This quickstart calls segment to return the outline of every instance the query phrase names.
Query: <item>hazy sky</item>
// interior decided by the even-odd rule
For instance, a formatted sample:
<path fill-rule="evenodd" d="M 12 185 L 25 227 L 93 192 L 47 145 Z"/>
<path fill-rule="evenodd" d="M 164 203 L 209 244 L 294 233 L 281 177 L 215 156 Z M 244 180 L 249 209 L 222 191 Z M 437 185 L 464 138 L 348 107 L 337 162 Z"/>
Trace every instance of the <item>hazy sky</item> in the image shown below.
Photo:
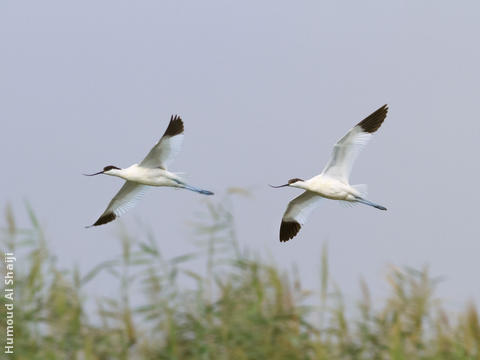
<path fill-rule="evenodd" d="M 185 146 L 171 169 L 186 173 L 191 184 L 215 191 L 220 198 L 229 186 L 252 188 L 254 197 L 234 199 L 239 241 L 287 267 L 297 262 L 305 285 L 316 287 L 321 247 L 327 241 L 332 276 L 348 296 L 358 294 L 358 278 L 363 275 L 379 297 L 388 289 L 384 278 L 390 266 L 429 266 L 432 275 L 444 277 L 438 292 L 451 306 L 459 306 L 471 298 L 480 301 L 479 271 L 480 231 L 478 226 L 480 130 L 478 111 L 480 72 L 480 6 L 478 2 L 416 1 L 144 1 L 5 1 L 0 2 L 0 150 L 2 167 L 0 204 L 12 203 L 21 225 L 28 224 L 22 200 L 27 198 L 37 212 L 61 264 L 68 267 L 78 263 L 83 271 L 120 252 L 116 238 L 120 222 L 92 229 L 83 228 L 97 219 L 123 181 L 108 176 L 84 177 L 80 173 L 95 172 L 109 164 L 124 167 L 140 161 L 165 130 L 171 114 L 181 114 L 185 124 Z M 386 102 L 391 107 L 386 121 L 359 158 L 352 172 L 351 183 L 368 183 L 370 199 L 388 207 L 387 213 L 365 206 L 346 208 L 325 200 L 294 240 L 281 244 L 278 240 L 279 223 L 288 201 L 299 194 L 299 189 L 270 189 L 267 183 L 280 184 L 293 177 L 308 178 L 319 173 L 328 159 L 333 144 L 357 122 Z M 120 221 L 134 230 L 139 222 L 150 226 L 166 256 L 192 251 L 188 222 L 205 206 L 201 194 L 162 188 L 152 189 L 138 206 Z M 105 284 L 95 283 L 96 293 L 102 296 Z"/>

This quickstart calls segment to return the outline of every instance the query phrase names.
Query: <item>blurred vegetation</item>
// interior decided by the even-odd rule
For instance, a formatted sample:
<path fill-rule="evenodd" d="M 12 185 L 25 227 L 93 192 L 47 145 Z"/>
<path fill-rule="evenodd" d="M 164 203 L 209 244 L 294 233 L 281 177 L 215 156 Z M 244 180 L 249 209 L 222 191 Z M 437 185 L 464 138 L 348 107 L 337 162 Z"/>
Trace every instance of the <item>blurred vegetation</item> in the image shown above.
<path fill-rule="evenodd" d="M 318 293 L 304 290 L 294 270 L 285 271 L 238 246 L 230 208 L 229 199 L 218 204 L 207 203 L 208 210 L 194 224 L 198 251 L 171 259 L 164 258 L 155 239 L 149 234 L 140 237 L 127 234 L 120 236 L 122 254 L 99 265 L 84 275 L 76 269 L 60 269 L 33 212 L 29 210 L 31 224 L 28 229 L 18 228 L 11 210 L 7 208 L 5 225 L 2 229 L 2 248 L 21 254 L 22 261 L 16 263 L 15 294 L 15 355 L 12 359 L 44 360 L 67 359 L 384 359 L 480 359 L 480 324 L 477 310 L 472 303 L 459 315 L 447 314 L 434 295 L 435 282 L 426 271 L 403 270 L 393 269 L 388 278 L 391 289 L 389 297 L 381 304 L 372 304 L 367 284 L 360 283 L 363 295 L 356 310 L 347 316 L 341 292 L 331 285 L 326 252 L 322 255 L 319 279 L 321 286 Z M 93 307 L 85 304 L 91 296 L 84 286 L 103 272 L 108 273 L 119 292 L 102 296 Z M 199 262 L 205 265 L 203 272 L 193 271 Z M 5 320 L 0 322 L 0 332 L 5 335 Z M 5 318 L 2 295 L 1 318 Z"/>

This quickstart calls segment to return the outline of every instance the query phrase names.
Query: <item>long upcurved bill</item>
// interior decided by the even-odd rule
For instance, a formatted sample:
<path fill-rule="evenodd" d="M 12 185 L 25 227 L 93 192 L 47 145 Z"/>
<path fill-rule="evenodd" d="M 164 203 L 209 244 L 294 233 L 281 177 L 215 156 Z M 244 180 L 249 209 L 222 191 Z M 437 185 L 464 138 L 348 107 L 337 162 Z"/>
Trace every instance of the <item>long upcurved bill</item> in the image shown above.
<path fill-rule="evenodd" d="M 270 187 L 274 188 L 278 188 L 285 187 L 289 186 L 288 182 L 287 184 L 276 186 L 269 184 Z"/>
<path fill-rule="evenodd" d="M 105 171 L 101 171 L 93 174 L 84 174 L 82 175 L 89 176 L 93 176 L 101 174 L 105 173 L 103 172 Z"/>

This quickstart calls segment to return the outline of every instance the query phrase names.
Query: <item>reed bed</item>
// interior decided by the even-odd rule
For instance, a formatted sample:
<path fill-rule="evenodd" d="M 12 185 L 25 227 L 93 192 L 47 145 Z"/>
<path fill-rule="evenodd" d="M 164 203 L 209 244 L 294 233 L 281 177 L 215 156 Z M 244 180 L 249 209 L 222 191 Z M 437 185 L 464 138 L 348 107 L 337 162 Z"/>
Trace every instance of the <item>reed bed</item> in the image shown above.
<path fill-rule="evenodd" d="M 434 294 L 436 282 L 426 270 L 393 269 L 388 277 L 390 292 L 385 302 L 373 304 L 366 282 L 359 283 L 363 296 L 358 300 L 356 309 L 346 311 L 341 291 L 331 285 L 326 249 L 322 256 L 318 292 L 303 289 L 298 275 L 291 269 L 283 269 L 263 259 L 257 254 L 239 246 L 229 200 L 218 203 L 207 203 L 207 212 L 190 225 L 195 229 L 196 249 L 193 253 L 169 259 L 162 255 L 159 241 L 149 234 L 133 235 L 126 232 L 119 237 L 123 253 L 100 264 L 84 275 L 77 269 L 60 269 L 35 214 L 29 208 L 30 224 L 27 229 L 18 227 L 8 206 L 1 234 L 2 247 L 22 255 L 22 263 L 15 275 L 15 352 L 11 359 L 45 360 L 66 359 L 203 359 L 227 360 L 246 359 L 303 359 L 480 359 L 480 325 L 477 308 L 472 304 L 467 304 L 464 310 L 456 313 L 446 311 Z M 95 282 L 100 273 L 107 273 L 118 290 L 114 295 L 99 294 L 93 308 L 87 305 L 86 283 Z M 5 334 L 5 322 L 0 320 L 0 333 Z M 6 314 L 1 297 L 2 320 Z M 204 270 L 197 271 L 201 263 Z"/>

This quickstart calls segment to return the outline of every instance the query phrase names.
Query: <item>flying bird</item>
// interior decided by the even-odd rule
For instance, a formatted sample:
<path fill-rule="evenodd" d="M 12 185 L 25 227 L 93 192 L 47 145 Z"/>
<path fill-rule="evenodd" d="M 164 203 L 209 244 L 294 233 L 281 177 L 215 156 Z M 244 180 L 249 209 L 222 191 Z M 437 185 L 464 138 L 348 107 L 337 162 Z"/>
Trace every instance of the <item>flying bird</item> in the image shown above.
<path fill-rule="evenodd" d="M 184 127 L 182 119 L 178 116 L 172 116 L 165 132 L 158 142 L 150 151 L 140 164 L 134 164 L 127 168 L 122 169 L 112 165 L 106 166 L 102 171 L 92 174 L 84 174 L 87 176 L 93 176 L 101 174 L 120 177 L 126 181 L 122 187 L 109 203 L 106 209 L 96 222 L 89 227 L 101 225 L 111 222 L 122 215 L 134 206 L 143 196 L 148 186 L 163 186 L 179 188 L 190 190 L 205 195 L 214 195 L 211 191 L 200 189 L 190 185 L 183 181 L 178 174 L 168 171 L 168 165 L 172 162 L 179 152 L 183 143 L 184 133 Z"/>
<path fill-rule="evenodd" d="M 283 216 L 280 228 L 280 241 L 285 242 L 295 237 L 305 223 L 308 217 L 317 206 L 322 198 L 341 201 L 347 204 L 359 203 L 371 206 L 380 210 L 388 210 L 384 207 L 366 199 L 366 185 L 349 185 L 349 176 L 354 162 L 361 149 L 366 145 L 372 136 L 381 126 L 388 112 L 388 106 L 384 105 L 356 125 L 334 145 L 331 157 L 322 173 L 306 181 L 299 178 L 290 179 L 287 184 L 278 186 L 271 186 L 275 188 L 291 186 L 305 190 L 301 195 L 290 201 Z"/>

